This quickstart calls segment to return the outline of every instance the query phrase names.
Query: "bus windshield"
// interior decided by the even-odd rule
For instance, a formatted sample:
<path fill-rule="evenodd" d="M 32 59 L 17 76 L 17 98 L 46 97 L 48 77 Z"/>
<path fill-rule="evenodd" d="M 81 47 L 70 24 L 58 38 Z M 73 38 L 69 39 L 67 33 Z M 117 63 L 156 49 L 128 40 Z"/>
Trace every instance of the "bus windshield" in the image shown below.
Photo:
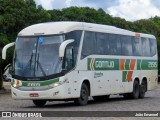
<path fill-rule="evenodd" d="M 62 69 L 62 62 L 59 58 L 59 50 L 60 44 L 64 41 L 64 37 L 63 35 L 59 35 L 60 36 L 37 37 L 21 37 L 17 38 L 16 43 L 15 52 L 14 63 L 13 68 L 14 66 L 14 75 L 25 77 L 42 77 L 52 75 L 58 73 L 60 73 Z"/>

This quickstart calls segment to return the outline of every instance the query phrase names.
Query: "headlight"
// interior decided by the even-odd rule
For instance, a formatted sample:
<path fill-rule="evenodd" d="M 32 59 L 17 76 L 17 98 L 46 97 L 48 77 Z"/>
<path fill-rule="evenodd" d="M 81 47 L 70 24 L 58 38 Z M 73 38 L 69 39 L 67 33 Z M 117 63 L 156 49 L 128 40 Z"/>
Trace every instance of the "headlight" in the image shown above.
<path fill-rule="evenodd" d="M 59 83 L 55 83 L 54 82 L 53 87 L 56 87 L 62 84 Z"/>
<path fill-rule="evenodd" d="M 53 84 L 52 83 L 52 87 L 57 87 L 65 83 L 66 81 L 65 79 L 64 81 L 60 81 Z"/>
<path fill-rule="evenodd" d="M 18 87 L 22 86 L 22 82 L 19 80 L 14 80 L 14 83 L 13 81 L 12 85 L 14 88 L 18 88 Z"/>

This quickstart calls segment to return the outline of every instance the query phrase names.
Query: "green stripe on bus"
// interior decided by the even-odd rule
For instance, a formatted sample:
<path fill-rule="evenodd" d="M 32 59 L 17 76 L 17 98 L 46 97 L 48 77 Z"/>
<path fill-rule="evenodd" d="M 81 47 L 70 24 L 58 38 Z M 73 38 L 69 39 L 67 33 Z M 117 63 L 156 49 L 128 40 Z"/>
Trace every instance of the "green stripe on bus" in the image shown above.
<path fill-rule="evenodd" d="M 139 58 L 137 61 L 137 70 L 140 70 L 141 68 L 141 60 Z"/>
<path fill-rule="evenodd" d="M 41 86 L 47 86 L 54 83 L 59 82 L 59 78 L 54 79 L 45 81 L 22 81 L 22 86 L 32 87 L 31 86 L 31 84 L 35 84 L 33 85 L 39 84 Z M 36 86 L 35 85 L 35 87 L 36 87 Z"/>
<path fill-rule="evenodd" d="M 93 58 L 88 58 L 87 61 L 87 70 L 91 70 L 93 69 L 94 70 L 98 71 L 101 70 L 121 70 L 119 69 L 120 63 L 119 64 L 120 60 L 121 59 L 117 59 L 101 58 L 95 58 L 94 63 L 91 62 L 93 62 L 92 59 Z M 136 61 L 137 66 L 137 70 L 158 70 L 158 61 L 156 60 L 145 60 L 137 59 L 137 63 Z M 126 59 L 125 62 L 125 70 L 130 70 L 130 63 L 131 59 Z M 91 69 L 92 66 L 93 68 Z"/>
<path fill-rule="evenodd" d="M 126 59 L 125 64 L 125 70 L 130 70 L 130 59 Z"/>
<path fill-rule="evenodd" d="M 88 58 L 87 61 L 87 69 L 90 70 L 91 70 L 90 66 L 91 62 L 91 58 Z"/>
<path fill-rule="evenodd" d="M 122 71 L 122 82 L 126 82 L 127 81 L 127 77 L 126 79 L 128 71 Z"/>

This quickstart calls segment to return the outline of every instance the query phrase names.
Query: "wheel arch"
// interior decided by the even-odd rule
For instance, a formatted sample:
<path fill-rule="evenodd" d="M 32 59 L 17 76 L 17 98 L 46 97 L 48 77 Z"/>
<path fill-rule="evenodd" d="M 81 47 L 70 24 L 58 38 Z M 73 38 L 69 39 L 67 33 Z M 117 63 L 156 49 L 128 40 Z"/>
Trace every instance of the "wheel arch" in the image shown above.
<path fill-rule="evenodd" d="M 78 89 L 77 93 L 78 91 L 78 96 L 80 96 L 81 87 L 84 82 L 87 86 L 89 91 L 89 97 L 91 94 L 91 82 L 88 78 L 84 78 L 83 80 L 82 78 L 78 85 Z"/>
<path fill-rule="evenodd" d="M 89 92 L 89 97 L 91 92 L 91 88 L 90 81 L 87 79 L 86 79 L 84 80 L 83 81 L 81 85 L 84 83 L 87 85 Z"/>
<path fill-rule="evenodd" d="M 139 77 L 135 77 L 133 82 L 134 84 L 134 81 L 138 81 L 139 85 L 140 84 L 140 80 Z"/>

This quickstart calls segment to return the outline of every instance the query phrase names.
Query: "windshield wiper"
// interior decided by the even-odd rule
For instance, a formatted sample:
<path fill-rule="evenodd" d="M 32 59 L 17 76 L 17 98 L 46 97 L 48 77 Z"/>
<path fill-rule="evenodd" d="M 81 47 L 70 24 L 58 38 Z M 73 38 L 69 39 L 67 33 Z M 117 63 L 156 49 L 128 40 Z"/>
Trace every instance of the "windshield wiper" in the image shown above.
<path fill-rule="evenodd" d="M 40 62 L 39 61 L 39 52 L 38 54 L 37 65 L 37 69 L 38 71 L 38 66 L 39 66 L 44 76 L 46 76 L 46 74 Z"/>

